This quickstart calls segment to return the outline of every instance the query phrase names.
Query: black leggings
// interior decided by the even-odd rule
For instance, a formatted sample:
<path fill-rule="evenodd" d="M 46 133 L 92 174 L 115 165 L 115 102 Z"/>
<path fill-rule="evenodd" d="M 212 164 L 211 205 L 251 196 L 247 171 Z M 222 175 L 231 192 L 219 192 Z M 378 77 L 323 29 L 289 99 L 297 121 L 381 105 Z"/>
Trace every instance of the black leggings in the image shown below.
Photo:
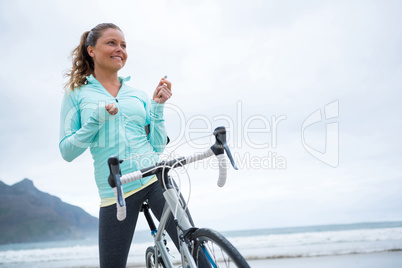
<path fill-rule="evenodd" d="M 116 217 L 116 205 L 109 206 L 100 208 L 99 219 L 99 244 L 100 266 L 102 268 L 122 268 L 126 267 L 127 260 L 129 251 L 136 225 L 140 209 L 144 201 L 148 199 L 148 204 L 156 218 L 159 220 L 162 214 L 165 202 L 159 182 L 156 182 L 151 185 L 134 194 L 126 199 L 127 217 L 124 221 L 118 221 Z M 166 229 L 178 249 L 178 242 L 177 231 L 172 217 Z"/>

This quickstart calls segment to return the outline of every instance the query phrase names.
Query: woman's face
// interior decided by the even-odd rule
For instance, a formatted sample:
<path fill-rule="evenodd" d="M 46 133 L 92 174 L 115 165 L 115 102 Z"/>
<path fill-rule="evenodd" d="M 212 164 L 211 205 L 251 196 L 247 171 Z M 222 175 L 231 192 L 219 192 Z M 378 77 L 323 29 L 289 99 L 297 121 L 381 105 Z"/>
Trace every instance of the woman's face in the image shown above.
<path fill-rule="evenodd" d="M 117 29 L 109 28 L 104 31 L 102 36 L 98 39 L 96 45 L 93 47 L 88 45 L 88 54 L 92 57 L 94 62 L 95 70 L 99 70 L 115 72 L 123 68 L 126 62 L 128 56 L 126 50 L 126 44 L 123 33 Z"/>

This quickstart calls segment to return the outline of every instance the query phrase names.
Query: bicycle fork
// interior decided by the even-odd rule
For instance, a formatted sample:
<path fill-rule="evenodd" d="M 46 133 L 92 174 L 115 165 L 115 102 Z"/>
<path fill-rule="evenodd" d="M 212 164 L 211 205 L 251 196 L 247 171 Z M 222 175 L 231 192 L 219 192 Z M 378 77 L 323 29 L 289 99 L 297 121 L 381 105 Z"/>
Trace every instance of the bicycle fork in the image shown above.
<path fill-rule="evenodd" d="M 184 230 L 191 230 L 193 227 L 187 217 L 186 212 L 181 206 L 179 202 L 178 192 L 174 188 L 166 189 L 163 194 L 169 208 L 175 209 L 172 213 L 175 220 L 176 226 L 178 227 L 179 237 L 180 249 L 181 253 L 182 263 L 186 263 L 190 267 L 197 267 L 192 256 L 187 244 L 182 234 Z"/>

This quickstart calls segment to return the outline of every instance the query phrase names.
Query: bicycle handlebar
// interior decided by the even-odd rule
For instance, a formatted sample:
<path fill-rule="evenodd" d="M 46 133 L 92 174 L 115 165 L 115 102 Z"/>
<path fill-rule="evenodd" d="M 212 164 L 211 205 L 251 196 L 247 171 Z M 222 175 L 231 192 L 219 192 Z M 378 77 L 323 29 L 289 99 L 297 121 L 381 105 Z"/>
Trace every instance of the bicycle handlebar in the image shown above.
<path fill-rule="evenodd" d="M 229 148 L 226 143 L 226 131 L 224 127 L 219 127 L 214 130 L 213 134 L 215 135 L 216 141 L 209 149 L 202 153 L 199 153 L 192 155 L 158 163 L 154 165 L 122 176 L 120 166 L 123 161 L 114 155 L 108 159 L 108 162 L 110 173 L 108 180 L 109 184 L 113 189 L 116 198 L 117 214 L 117 219 L 120 221 L 124 220 L 126 216 L 125 200 L 123 196 L 123 192 L 122 185 L 151 175 L 155 175 L 162 172 L 167 168 L 169 170 L 171 169 L 208 158 L 215 154 L 218 159 L 219 169 L 218 187 L 222 187 L 225 185 L 227 174 L 227 164 L 224 153 L 226 152 L 228 157 L 229 158 L 234 169 L 238 169 L 235 164 Z"/>

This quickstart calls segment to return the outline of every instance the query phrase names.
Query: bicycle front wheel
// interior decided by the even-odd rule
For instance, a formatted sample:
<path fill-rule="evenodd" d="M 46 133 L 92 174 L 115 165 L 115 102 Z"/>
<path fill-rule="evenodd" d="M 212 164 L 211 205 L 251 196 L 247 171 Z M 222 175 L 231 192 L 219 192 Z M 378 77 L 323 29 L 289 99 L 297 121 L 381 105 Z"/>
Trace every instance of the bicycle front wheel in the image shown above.
<path fill-rule="evenodd" d="M 146 268 L 152 268 L 156 267 L 156 263 L 155 258 L 156 260 L 155 252 L 155 248 L 153 247 L 148 247 L 146 250 L 145 259 L 146 257 Z M 161 266 L 157 266 L 160 267 L 166 268 L 164 267 L 166 267 L 161 257 L 159 255 L 158 257 L 158 264 Z"/>
<path fill-rule="evenodd" d="M 202 268 L 207 267 L 235 267 L 248 268 L 250 267 L 246 261 L 243 257 L 233 245 L 223 236 L 219 233 L 211 229 L 201 228 L 196 231 L 192 234 L 191 239 L 194 243 L 194 247 L 192 253 L 195 261 L 198 267 Z"/>

